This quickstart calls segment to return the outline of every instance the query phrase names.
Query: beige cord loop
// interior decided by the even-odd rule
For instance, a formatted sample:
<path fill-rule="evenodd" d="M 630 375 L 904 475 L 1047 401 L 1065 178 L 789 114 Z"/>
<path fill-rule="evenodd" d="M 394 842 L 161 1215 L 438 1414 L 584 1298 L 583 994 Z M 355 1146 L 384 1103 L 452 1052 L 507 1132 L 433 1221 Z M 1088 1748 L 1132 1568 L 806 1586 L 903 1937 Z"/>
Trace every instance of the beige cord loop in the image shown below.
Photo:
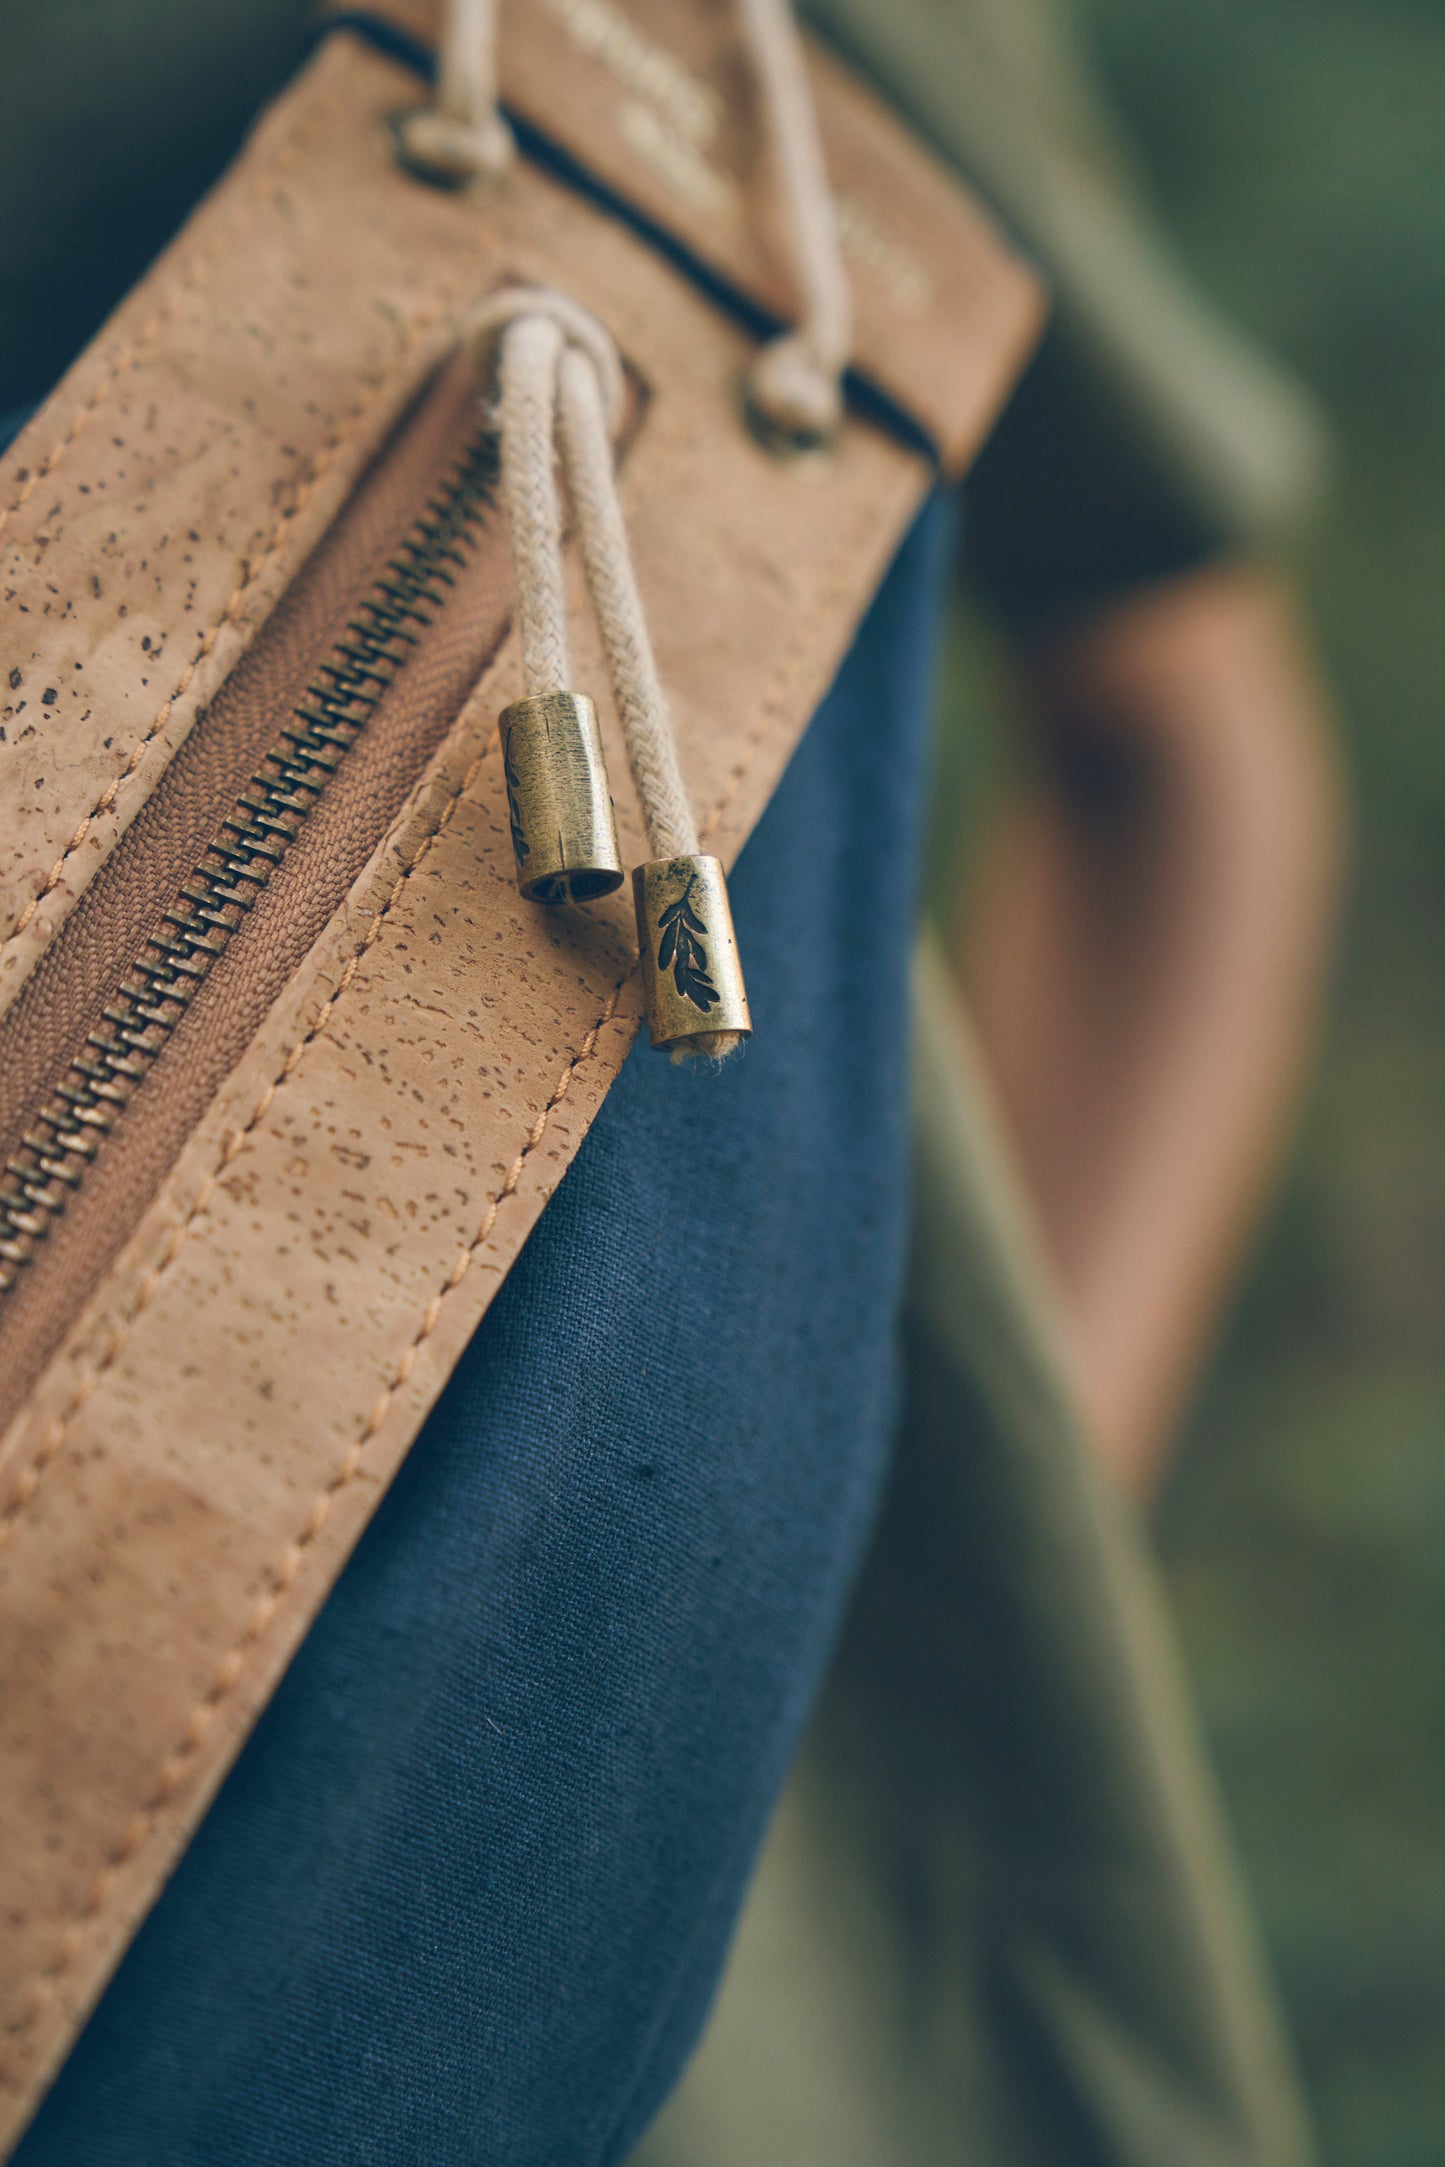
<path fill-rule="evenodd" d="M 589 311 L 552 288 L 507 287 L 489 296 L 472 312 L 464 328 L 463 339 L 485 374 L 493 366 L 497 348 L 507 328 L 523 317 L 542 317 L 554 322 L 569 343 L 582 349 L 591 359 L 601 386 L 608 428 L 613 436 L 620 429 L 626 407 L 626 383 L 617 347 L 607 330 Z"/>
<path fill-rule="evenodd" d="M 566 297 L 546 289 L 512 288 L 492 296 L 469 320 L 464 338 L 485 368 L 496 354 L 502 483 L 512 538 L 526 691 L 532 697 L 568 688 L 569 669 L 556 454 L 559 445 L 592 603 L 607 657 L 614 695 L 653 853 L 664 858 L 697 850 L 697 826 L 680 776 L 670 716 L 658 677 L 616 488 L 612 443 L 625 403 L 625 382 L 615 344 L 600 322 Z"/>
<path fill-rule="evenodd" d="M 657 861 L 693 856 L 700 850 L 697 824 L 678 761 L 671 716 L 657 671 L 616 485 L 613 441 L 625 407 L 625 379 L 615 345 L 603 325 L 566 297 L 545 289 L 512 288 L 494 295 L 469 319 L 463 338 L 485 368 L 495 363 L 502 486 L 512 540 L 525 689 L 533 699 L 568 690 L 570 672 L 557 459 L 559 455 L 575 517 L 582 560 L 651 851 Z M 721 1030 L 702 1035 L 681 1051 L 721 1056 L 740 1043 L 740 1032 Z"/>
<path fill-rule="evenodd" d="M 797 327 L 776 337 L 757 357 L 746 384 L 749 408 L 766 435 L 801 446 L 826 441 L 835 431 L 843 414 L 842 379 L 848 363 L 852 334 L 851 300 L 807 70 L 789 0 L 739 0 L 789 218 L 798 315 Z M 496 179 L 512 155 L 512 138 L 498 110 L 497 39 L 499 0 L 448 0 L 439 49 L 437 105 L 404 117 L 398 133 L 407 162 L 450 183 Z"/>
<path fill-rule="evenodd" d="M 497 0 L 448 0 L 438 50 L 437 96 L 434 105 L 401 116 L 397 124 L 398 140 L 406 163 L 429 179 L 457 188 L 470 184 L 487 189 L 501 179 L 510 164 L 515 150 L 512 134 L 499 110 L 497 63 Z"/>

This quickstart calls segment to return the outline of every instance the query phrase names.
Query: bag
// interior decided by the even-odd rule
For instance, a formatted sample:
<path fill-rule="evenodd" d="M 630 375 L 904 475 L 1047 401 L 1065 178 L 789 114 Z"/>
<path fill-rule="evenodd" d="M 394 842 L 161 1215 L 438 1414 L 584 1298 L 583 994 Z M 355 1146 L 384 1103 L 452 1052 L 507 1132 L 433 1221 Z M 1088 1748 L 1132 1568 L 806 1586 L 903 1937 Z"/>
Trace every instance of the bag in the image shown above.
<path fill-rule="evenodd" d="M 3 2134 L 13 2142 L 204 1810 L 599 1107 L 641 1020 L 631 913 L 615 898 L 557 918 L 518 896 L 495 716 L 521 689 L 507 541 L 495 504 L 496 444 L 456 327 L 478 300 L 516 281 L 559 288 L 605 322 L 622 350 L 633 397 L 622 494 L 685 771 L 709 846 L 729 863 L 759 815 L 936 470 L 959 475 L 1006 392 L 1038 323 L 1038 292 L 968 200 L 833 62 L 810 62 L 856 288 L 858 372 L 851 415 L 825 459 L 780 462 L 740 422 L 738 380 L 786 292 L 754 99 L 727 14 L 694 0 L 651 0 L 629 12 L 631 44 L 596 33 L 608 12 L 555 0 L 510 17 L 503 76 L 528 156 L 488 201 L 430 188 L 397 167 L 392 118 L 419 101 L 425 10 L 388 29 L 343 23 L 265 118 L 245 153 L 11 448 L 3 504 L 9 705 L 1 754 L 0 1124 L 6 1221 L 0 1245 L 0 1603 L 6 1650 L 0 1740 Z M 641 850 L 636 809 L 618 794 L 624 857 Z M 611 772 L 623 774 L 616 716 L 602 705 Z M 416 644 L 371 637 L 384 620 Z"/>

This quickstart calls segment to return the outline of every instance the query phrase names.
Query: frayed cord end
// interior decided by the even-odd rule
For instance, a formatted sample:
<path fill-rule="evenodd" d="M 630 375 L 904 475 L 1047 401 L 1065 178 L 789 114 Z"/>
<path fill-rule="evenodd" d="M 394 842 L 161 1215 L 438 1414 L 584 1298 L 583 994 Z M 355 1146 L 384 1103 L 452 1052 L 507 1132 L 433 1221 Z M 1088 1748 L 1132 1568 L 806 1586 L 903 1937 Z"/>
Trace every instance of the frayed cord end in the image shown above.
<path fill-rule="evenodd" d="M 724 1061 L 743 1045 L 749 1034 L 741 1031 L 720 1031 L 700 1034 L 695 1037 L 675 1043 L 669 1050 L 674 1065 L 706 1058 L 716 1065 Z"/>

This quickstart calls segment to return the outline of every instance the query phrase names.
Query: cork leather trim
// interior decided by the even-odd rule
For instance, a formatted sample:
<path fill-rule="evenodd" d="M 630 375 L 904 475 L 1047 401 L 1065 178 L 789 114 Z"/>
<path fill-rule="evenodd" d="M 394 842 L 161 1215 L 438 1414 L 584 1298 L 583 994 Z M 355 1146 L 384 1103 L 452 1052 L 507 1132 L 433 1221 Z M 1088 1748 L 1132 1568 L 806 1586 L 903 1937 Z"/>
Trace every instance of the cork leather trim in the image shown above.
<path fill-rule="evenodd" d="M 305 102 L 286 98 L 263 121 L 235 180 L 209 199 L 8 452 L 0 514 L 0 596 L 5 606 L 5 656 L 0 701 L 0 1009 L 10 1004 L 37 956 L 332 517 L 414 381 L 444 344 L 474 275 L 454 231 L 440 233 L 426 263 L 393 253 L 362 287 L 344 250 L 310 255 L 301 284 L 278 231 L 297 180 L 317 186 L 316 141 Z M 268 355 L 264 400 L 256 398 L 256 348 Z"/>
<path fill-rule="evenodd" d="M 515 121 L 577 161 L 700 263 L 775 320 L 786 321 L 794 301 L 788 228 L 738 7 L 709 0 L 533 0 L 501 10 L 499 60 L 503 98 Z M 949 475 L 961 475 L 977 445 L 971 416 L 1031 279 L 1018 264 L 1006 273 L 997 232 L 928 151 L 815 39 L 807 38 L 805 52 L 852 295 L 855 367 L 921 425 Z M 339 10 L 393 26 L 424 55 L 435 50 L 442 0 L 375 0 L 371 7 Z"/>
<path fill-rule="evenodd" d="M 545 915 L 520 903 L 499 768 L 496 711 L 521 689 L 509 639 L 358 881 L 232 1073 L 0 1447 L 0 2141 L 13 2142 L 162 1884 L 586 1129 L 631 1043 L 640 1017 L 626 908 Z M 397 175 L 387 150 L 386 119 L 414 85 L 394 63 L 336 37 L 270 117 L 234 172 L 21 444 L 26 510 L 45 515 L 63 481 L 76 517 L 57 516 L 10 589 L 46 684 L 84 643 L 85 673 L 126 696 L 124 733 L 108 717 L 51 702 L 64 787 L 50 793 L 49 845 L 19 820 L 13 788 L 4 795 L 5 842 L 42 861 L 77 816 L 89 824 L 70 857 L 88 863 L 143 789 L 448 337 L 459 306 L 504 274 L 561 284 L 605 317 L 652 392 L 626 472 L 625 503 L 681 749 L 709 846 L 731 861 L 765 803 L 930 479 L 922 460 L 878 429 L 851 421 L 828 464 L 794 468 L 769 459 L 736 424 L 736 385 L 751 348 L 687 282 L 622 227 L 526 165 L 485 213 Z M 969 377 L 975 440 L 1005 388 L 1036 319 L 1034 298 L 1000 254 L 993 271 L 1014 298 L 1007 336 Z M 80 865 L 57 881 L 18 933 L 43 940 Z M 110 454 L 166 446 L 139 490 Z M 635 861 L 642 839 L 629 793 L 618 792 L 624 853 Z M 115 543 L 89 598 L 83 536 Z M 605 682 L 579 605 L 579 676 Z M 625 774 L 614 717 L 604 714 L 609 758 Z M 164 721 L 140 722 L 157 691 L 169 701 Z"/>

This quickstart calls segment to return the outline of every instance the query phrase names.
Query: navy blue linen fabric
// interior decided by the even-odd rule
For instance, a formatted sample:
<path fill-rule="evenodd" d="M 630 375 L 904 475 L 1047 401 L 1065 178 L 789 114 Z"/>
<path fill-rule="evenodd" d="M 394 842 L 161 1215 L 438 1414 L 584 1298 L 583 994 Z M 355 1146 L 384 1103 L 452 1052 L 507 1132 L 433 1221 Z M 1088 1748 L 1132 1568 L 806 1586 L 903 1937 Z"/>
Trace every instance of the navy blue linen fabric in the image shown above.
<path fill-rule="evenodd" d="M 758 1035 L 723 1069 L 678 1069 L 639 1046 L 160 1903 L 134 1944 L 16 2158 L 24 2167 L 253 2167 L 412 2162 L 594 2167 L 624 2159 L 676 2078 L 702 2025 L 756 1848 L 825 1665 L 877 1500 L 894 1416 L 906 1187 L 906 1013 L 927 702 L 950 520 L 937 500 L 922 514 L 740 863 L 732 886 Z"/>

